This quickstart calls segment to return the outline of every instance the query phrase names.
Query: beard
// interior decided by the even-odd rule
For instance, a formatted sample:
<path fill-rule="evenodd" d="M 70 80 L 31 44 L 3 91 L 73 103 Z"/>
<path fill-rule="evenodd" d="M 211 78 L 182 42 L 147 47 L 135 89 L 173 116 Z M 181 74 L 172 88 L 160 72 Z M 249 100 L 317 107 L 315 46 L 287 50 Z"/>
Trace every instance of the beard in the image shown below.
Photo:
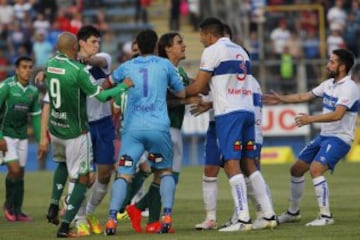
<path fill-rule="evenodd" d="M 329 69 L 327 74 L 329 79 L 330 78 L 335 78 L 339 75 L 339 71 L 337 70 L 333 71 L 329 71 Z"/>

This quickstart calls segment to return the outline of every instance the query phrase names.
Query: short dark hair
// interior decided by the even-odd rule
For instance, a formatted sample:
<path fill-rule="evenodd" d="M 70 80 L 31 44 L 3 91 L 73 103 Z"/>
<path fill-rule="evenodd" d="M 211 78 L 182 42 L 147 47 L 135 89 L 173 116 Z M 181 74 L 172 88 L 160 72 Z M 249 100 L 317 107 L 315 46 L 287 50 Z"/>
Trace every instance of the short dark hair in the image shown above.
<path fill-rule="evenodd" d="M 137 43 L 141 54 L 153 54 L 155 50 L 157 43 L 158 38 L 157 34 L 154 30 L 150 29 L 149 29 L 141 31 L 138 35 L 137 34 L 136 41 Z"/>
<path fill-rule="evenodd" d="M 170 47 L 172 46 L 174 42 L 174 38 L 177 36 L 181 37 L 180 33 L 176 32 L 170 32 L 164 34 L 159 38 L 158 45 L 158 53 L 160 57 L 168 58 L 168 56 L 166 52 L 166 47 Z"/>
<path fill-rule="evenodd" d="M 15 62 L 15 66 L 18 67 L 19 67 L 21 62 L 24 61 L 31 61 L 32 63 L 33 59 L 31 57 L 27 56 L 21 56 L 17 58 Z"/>
<path fill-rule="evenodd" d="M 92 36 L 94 36 L 98 38 L 101 38 L 101 34 L 99 30 L 95 27 L 90 25 L 86 25 L 86 26 L 81 27 L 77 34 L 77 37 L 78 41 L 81 40 L 85 41 Z"/>
<path fill-rule="evenodd" d="M 346 72 L 349 73 L 355 62 L 355 59 L 353 53 L 346 49 L 335 49 L 334 51 L 333 49 L 333 54 L 337 55 L 339 59 L 339 62 L 345 65 L 346 69 Z"/>
<path fill-rule="evenodd" d="M 225 34 L 229 35 L 230 40 L 234 39 L 233 38 L 233 34 L 231 29 L 229 25 L 224 23 L 223 25 L 224 27 L 224 36 Z"/>
<path fill-rule="evenodd" d="M 208 32 L 216 36 L 220 36 L 220 37 L 224 36 L 224 25 L 219 19 L 212 17 L 208 17 L 210 18 L 207 18 L 200 23 L 200 29 L 205 32 Z"/>

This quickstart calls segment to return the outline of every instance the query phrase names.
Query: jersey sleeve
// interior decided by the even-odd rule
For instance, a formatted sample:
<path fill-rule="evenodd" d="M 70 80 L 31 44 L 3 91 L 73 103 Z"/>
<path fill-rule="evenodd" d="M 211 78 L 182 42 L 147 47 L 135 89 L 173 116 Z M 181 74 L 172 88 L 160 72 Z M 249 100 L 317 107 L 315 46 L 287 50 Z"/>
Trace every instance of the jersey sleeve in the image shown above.
<path fill-rule="evenodd" d="M 112 68 L 112 59 L 111 55 L 108 55 L 110 54 L 103 52 L 99 52 L 101 53 L 97 53 L 96 56 L 104 58 L 107 64 L 106 67 L 102 68 L 101 68 L 104 72 L 106 75 L 110 75 Z"/>
<path fill-rule="evenodd" d="M 48 104 L 50 102 L 49 97 L 49 95 L 47 91 L 46 93 L 42 100 L 43 103 L 47 103 Z"/>
<path fill-rule="evenodd" d="M 36 95 L 35 96 L 32 104 L 32 108 L 30 114 L 34 116 L 34 115 L 38 115 L 41 114 L 41 108 L 39 100 L 39 93 L 40 92 L 36 91 Z"/>
<path fill-rule="evenodd" d="M 87 96 L 92 97 L 93 97 L 100 93 L 101 89 L 96 83 L 95 81 L 88 71 L 84 68 L 79 71 L 78 82 L 80 87 L 82 91 L 84 91 Z"/>
<path fill-rule="evenodd" d="M 350 84 L 345 91 L 341 91 L 341 92 L 335 105 L 336 106 L 340 105 L 344 106 L 352 111 L 357 112 L 359 108 L 359 95 L 358 91 L 359 91 L 357 86 L 353 87 L 352 88 Z"/>
<path fill-rule="evenodd" d="M 209 47 L 205 49 L 204 50 L 201 57 L 200 70 L 208 72 L 213 72 L 215 68 L 217 65 L 217 61 L 218 61 L 216 49 L 210 46 L 211 47 Z"/>
<path fill-rule="evenodd" d="M 0 109 L 1 107 L 5 101 L 7 97 L 9 90 L 10 89 L 8 84 L 5 83 L 7 82 L 2 81 L 4 82 L 0 83 Z"/>
<path fill-rule="evenodd" d="M 316 87 L 312 89 L 312 93 L 316 96 L 319 97 L 323 97 L 325 89 L 325 84 L 328 82 L 326 81 L 323 82 L 319 85 Z"/>
<path fill-rule="evenodd" d="M 120 83 L 121 82 L 122 82 L 125 77 L 125 64 L 121 64 L 123 65 L 118 66 L 113 72 L 110 77 L 110 79 L 111 83 L 116 84 Z"/>
<path fill-rule="evenodd" d="M 180 75 L 176 69 L 170 62 L 165 62 L 168 64 L 169 80 L 169 85 L 171 89 L 172 90 L 176 92 L 180 92 L 180 91 L 184 90 L 184 85 L 180 78 Z"/>

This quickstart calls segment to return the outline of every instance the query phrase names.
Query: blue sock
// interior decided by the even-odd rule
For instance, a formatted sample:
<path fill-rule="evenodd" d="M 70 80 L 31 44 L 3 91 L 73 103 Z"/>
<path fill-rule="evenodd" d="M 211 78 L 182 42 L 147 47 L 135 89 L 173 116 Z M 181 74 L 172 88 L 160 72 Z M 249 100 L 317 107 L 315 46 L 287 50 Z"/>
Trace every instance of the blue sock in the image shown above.
<path fill-rule="evenodd" d="M 172 209 L 174 201 L 175 189 L 175 183 L 174 179 L 172 175 L 166 175 L 161 177 L 160 186 L 160 193 L 162 201 L 162 204 L 164 209 L 169 208 L 167 209 Z"/>
<path fill-rule="evenodd" d="M 127 182 L 125 179 L 121 178 L 117 179 L 116 179 L 112 186 L 111 197 L 110 201 L 109 218 L 116 219 L 116 215 L 119 210 L 121 207 L 126 197 L 127 191 Z"/>

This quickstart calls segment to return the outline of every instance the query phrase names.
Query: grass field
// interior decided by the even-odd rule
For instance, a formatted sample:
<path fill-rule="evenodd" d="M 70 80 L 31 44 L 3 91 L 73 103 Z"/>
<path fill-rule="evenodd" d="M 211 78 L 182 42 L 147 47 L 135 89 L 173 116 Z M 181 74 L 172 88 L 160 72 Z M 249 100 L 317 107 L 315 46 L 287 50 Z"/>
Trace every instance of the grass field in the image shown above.
<path fill-rule="evenodd" d="M 317 216 L 318 209 L 310 179 L 308 174 L 306 180 L 306 190 L 302 205 L 301 212 L 303 217 L 301 223 L 291 224 L 283 224 L 273 231 L 267 230 L 254 231 L 246 233 L 237 232 L 231 233 L 221 233 L 217 231 L 207 231 L 203 232 L 194 230 L 194 225 L 203 220 L 204 216 L 201 185 L 202 167 L 185 167 L 182 172 L 179 185 L 177 189 L 173 220 L 176 234 L 153 235 L 137 234 L 132 230 L 128 221 L 120 222 L 118 226 L 118 232 L 116 236 L 93 235 L 83 239 L 131 239 L 135 240 L 142 239 L 170 239 L 177 240 L 184 239 L 188 240 L 231 239 L 265 240 L 272 239 L 309 239 L 324 240 L 335 239 L 348 240 L 360 239 L 360 193 L 359 189 L 360 183 L 359 174 L 360 164 L 341 162 L 333 175 L 327 175 L 330 188 L 330 201 L 335 221 L 334 225 L 323 227 L 305 227 L 304 224 Z M 34 220 L 28 223 L 10 223 L 0 216 L 0 240 L 30 240 L 51 239 L 55 238 L 57 228 L 53 225 L 47 223 L 45 217 L 49 202 L 52 177 L 52 172 L 31 172 L 26 175 L 26 188 L 24 207 L 25 212 L 32 216 Z M 286 209 L 288 205 L 287 201 L 289 192 L 289 165 L 263 165 L 263 174 L 269 185 L 271 190 L 276 212 L 279 214 Z M 228 182 L 222 173 L 219 180 L 218 223 L 222 224 L 232 215 L 233 203 L 230 195 Z M 107 197 L 101 206 L 97 209 L 97 213 L 101 220 L 106 220 L 109 197 Z M 0 174 L 0 198 L 4 200 L 4 183 L 5 173 Z"/>

